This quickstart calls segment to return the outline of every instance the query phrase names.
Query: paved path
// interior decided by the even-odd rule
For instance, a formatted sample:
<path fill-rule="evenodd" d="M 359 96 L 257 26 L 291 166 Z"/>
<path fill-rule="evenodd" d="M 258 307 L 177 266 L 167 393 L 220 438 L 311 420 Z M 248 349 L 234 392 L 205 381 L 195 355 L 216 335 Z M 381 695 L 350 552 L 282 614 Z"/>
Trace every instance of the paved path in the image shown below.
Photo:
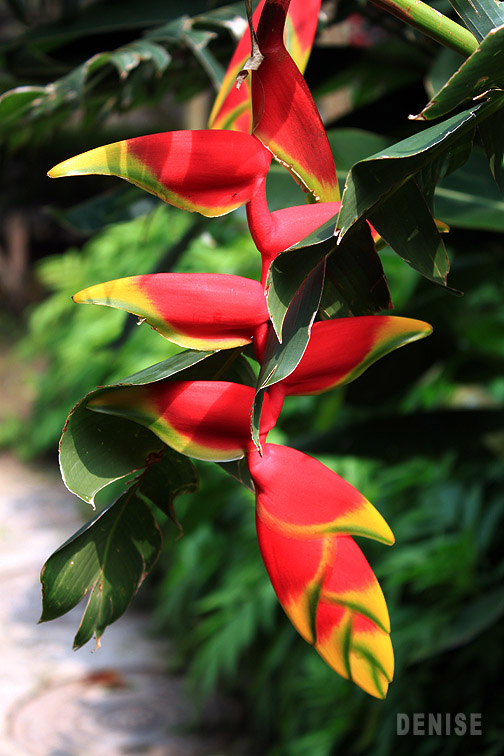
<path fill-rule="evenodd" d="M 41 610 L 39 572 L 46 558 L 79 527 L 76 502 L 53 473 L 22 465 L 9 455 L 1 455 L 0 460 L 0 619 L 2 630 L 0 665 L 0 712 L 2 724 L 0 735 L 0 756 L 168 756 L 229 756 L 231 752 L 224 736 L 196 737 L 188 732 L 191 708 L 185 697 L 181 680 L 163 674 L 168 653 L 168 644 L 148 638 L 148 620 L 130 609 L 117 623 L 107 629 L 100 649 L 92 654 L 93 642 L 76 653 L 70 648 L 82 611 L 79 607 L 61 619 L 40 625 L 36 624 Z M 206 714 L 207 725 L 218 724 L 222 734 L 222 707 Z"/>

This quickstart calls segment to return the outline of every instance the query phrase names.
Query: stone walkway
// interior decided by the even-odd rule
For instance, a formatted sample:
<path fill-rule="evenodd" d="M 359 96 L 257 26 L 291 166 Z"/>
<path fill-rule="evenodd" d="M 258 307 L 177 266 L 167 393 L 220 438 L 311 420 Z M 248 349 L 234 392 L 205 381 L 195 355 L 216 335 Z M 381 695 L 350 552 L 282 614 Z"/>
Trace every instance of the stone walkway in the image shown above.
<path fill-rule="evenodd" d="M 206 737 L 191 734 L 191 707 L 185 695 L 182 680 L 163 674 L 169 650 L 167 644 L 148 637 L 148 619 L 130 609 L 118 622 L 107 629 L 100 649 L 92 654 L 92 642 L 76 653 L 70 649 L 82 612 L 80 607 L 57 621 L 38 625 L 41 608 L 39 573 L 46 558 L 79 527 L 76 502 L 53 473 L 22 465 L 8 454 L 0 457 L 0 576 L 3 584 L 0 599 L 0 620 L 2 628 L 0 679 L 0 709 L 2 724 L 0 735 L 0 756 L 206 756 L 230 756 L 239 752 L 230 749 L 223 715 L 230 707 L 223 705 L 205 713 L 203 724 L 210 734 Z"/>

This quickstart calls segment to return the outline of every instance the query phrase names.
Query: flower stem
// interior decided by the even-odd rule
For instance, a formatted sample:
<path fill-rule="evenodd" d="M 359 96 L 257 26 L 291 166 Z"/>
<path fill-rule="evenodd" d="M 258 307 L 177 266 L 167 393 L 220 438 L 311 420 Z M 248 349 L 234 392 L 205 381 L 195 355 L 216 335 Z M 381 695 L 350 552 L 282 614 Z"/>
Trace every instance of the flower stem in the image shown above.
<path fill-rule="evenodd" d="M 470 31 L 420 0 L 370 0 L 376 6 L 387 11 L 401 20 L 422 32 L 436 41 L 452 49 L 467 58 L 478 48 L 478 42 Z"/>

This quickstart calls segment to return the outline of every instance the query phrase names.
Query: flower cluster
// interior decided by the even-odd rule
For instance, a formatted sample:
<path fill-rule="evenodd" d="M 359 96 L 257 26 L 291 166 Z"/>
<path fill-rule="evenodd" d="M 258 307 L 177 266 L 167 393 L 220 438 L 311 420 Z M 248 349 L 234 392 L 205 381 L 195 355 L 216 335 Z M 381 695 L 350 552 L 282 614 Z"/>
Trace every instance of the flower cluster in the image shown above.
<path fill-rule="evenodd" d="M 98 148 L 61 163 L 49 172 L 52 177 L 97 173 L 120 176 L 179 208 L 217 217 L 245 204 L 250 233 L 262 257 L 261 282 L 231 275 L 162 273 L 129 277 L 92 286 L 73 296 L 76 302 L 108 305 L 134 313 L 171 342 L 193 350 L 224 350 L 252 344 L 259 365 L 264 358 L 270 321 L 265 289 L 272 260 L 339 212 L 339 194 L 335 168 L 324 128 L 302 74 L 285 46 L 285 32 L 302 68 L 314 36 L 320 0 L 283 0 L 264 0 L 255 13 L 254 61 L 239 90 L 232 86 L 237 73 L 247 65 L 247 36 L 239 43 L 206 130 L 173 132 L 135 138 Z M 118 387 L 102 391 L 87 403 L 90 410 L 125 417 L 147 427 L 171 448 L 198 459 L 220 462 L 246 458 L 255 489 L 257 533 L 262 557 L 279 600 L 295 628 L 341 676 L 352 680 L 373 696 L 384 697 L 394 672 L 388 612 L 382 592 L 370 567 L 352 536 L 365 536 L 391 545 L 394 536 L 380 514 L 357 490 L 318 461 L 294 449 L 267 443 L 267 436 L 278 420 L 285 396 L 315 395 L 354 380 L 372 363 L 394 349 L 431 333 L 428 323 L 393 316 L 364 316 L 314 322 L 306 351 L 291 373 L 264 392 L 258 438 L 251 437 L 250 412 L 257 394 L 253 387 L 223 380 L 163 380 L 145 385 Z M 317 202 L 269 213 L 264 185 L 272 156 L 284 165 Z"/>

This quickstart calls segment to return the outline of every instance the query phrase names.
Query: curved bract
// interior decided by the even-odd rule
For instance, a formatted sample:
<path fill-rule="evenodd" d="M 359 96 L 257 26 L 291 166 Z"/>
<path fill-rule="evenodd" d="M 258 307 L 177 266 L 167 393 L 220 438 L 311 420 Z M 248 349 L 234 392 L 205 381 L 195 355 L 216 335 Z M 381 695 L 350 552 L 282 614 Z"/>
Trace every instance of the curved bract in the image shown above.
<path fill-rule="evenodd" d="M 187 348 L 204 350 L 232 348 L 245 345 L 251 341 L 256 328 L 268 321 L 269 316 L 263 289 L 259 282 L 239 276 L 214 274 L 158 273 L 123 278 L 95 285 L 79 291 L 73 298 L 75 302 L 106 305 L 125 310 L 143 319 L 166 339 Z"/>
<path fill-rule="evenodd" d="M 342 676 L 353 681 L 373 696 L 384 698 L 393 675 L 394 666 L 388 612 L 380 586 L 360 549 L 349 534 L 364 535 L 389 544 L 393 542 L 393 535 L 382 517 L 358 491 L 315 459 L 287 447 L 264 444 L 262 458 L 257 451 L 248 455 L 249 469 L 256 488 L 256 523 L 260 549 L 268 573 L 279 600 L 294 626 L 306 641 L 314 646 L 327 663 Z"/>
<path fill-rule="evenodd" d="M 432 331 L 432 327 L 427 323 L 418 320 L 394 316 L 361 316 L 318 322 L 313 325 L 310 340 L 298 367 L 286 378 L 279 385 L 286 395 L 309 395 L 318 394 L 340 385 L 348 383 L 356 378 L 375 362 L 395 349 L 428 336 Z"/>
<path fill-rule="evenodd" d="M 259 67 L 251 72 L 252 84 L 253 132 L 272 153 L 276 159 L 288 169 L 297 181 L 322 202 L 334 202 L 340 199 L 334 160 L 323 124 L 310 92 L 302 75 L 286 49 L 283 40 L 285 22 L 290 0 L 266 0 L 258 27 L 257 36 L 259 48 L 264 58 Z"/>
<path fill-rule="evenodd" d="M 91 174 L 113 175 L 125 179 L 176 207 L 211 217 L 223 215 L 247 203 L 253 196 L 263 181 L 270 165 L 271 156 L 256 138 L 245 133 L 213 130 L 167 132 L 134 138 L 99 147 L 62 162 L 50 170 L 48 175 L 53 178 Z"/>
<path fill-rule="evenodd" d="M 210 128 L 219 128 L 250 132 L 252 111 L 249 78 L 243 80 L 239 89 L 236 86 L 236 77 L 242 71 L 251 52 L 250 30 L 247 28 L 238 42 L 211 111 L 208 124 Z M 287 17 L 284 33 L 286 47 L 302 74 L 306 67 L 315 36 L 321 0 L 292 0 Z M 253 15 L 253 27 L 256 32 L 265 0 L 261 0 Z"/>
<path fill-rule="evenodd" d="M 229 461 L 241 458 L 255 447 L 251 437 L 250 424 L 250 412 L 255 393 L 252 387 L 224 381 L 175 381 L 163 380 L 148 385 L 119 387 L 104 391 L 89 401 L 86 407 L 97 412 L 125 417 L 148 428 L 170 447 L 188 456 L 209 461 Z M 261 438 L 274 426 L 277 416 L 267 397 L 262 415 Z"/>

